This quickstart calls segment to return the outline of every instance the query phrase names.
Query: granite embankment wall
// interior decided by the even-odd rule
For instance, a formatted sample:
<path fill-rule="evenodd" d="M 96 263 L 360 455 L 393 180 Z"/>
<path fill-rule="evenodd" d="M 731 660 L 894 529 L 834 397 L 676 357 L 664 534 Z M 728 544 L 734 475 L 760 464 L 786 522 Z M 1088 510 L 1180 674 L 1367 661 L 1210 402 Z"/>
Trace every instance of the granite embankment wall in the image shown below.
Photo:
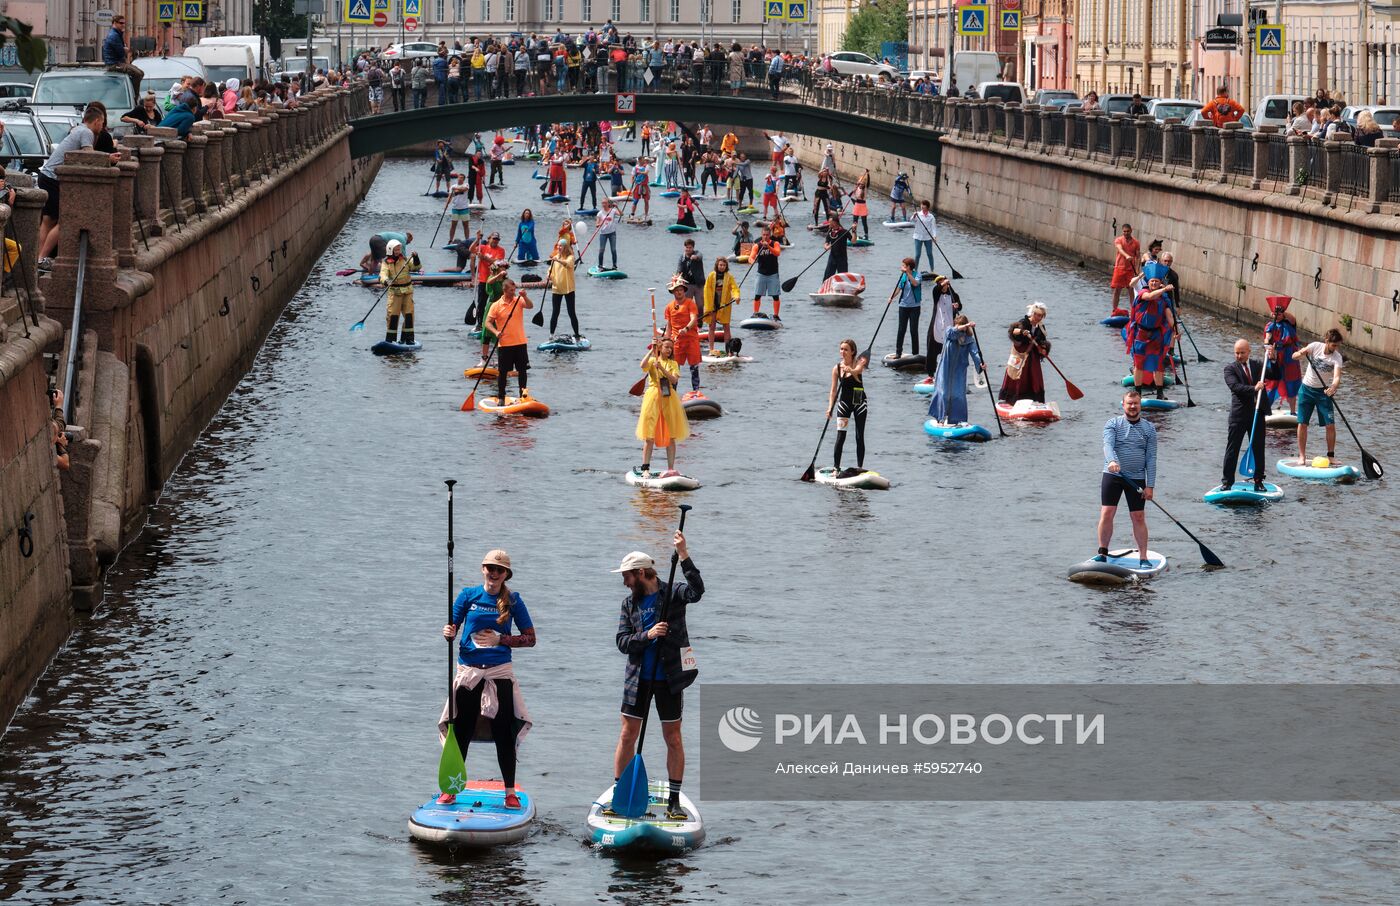
<path fill-rule="evenodd" d="M 63 188 L 59 253 L 48 276 L 35 274 L 38 212 L 46 195 L 34 188 L 20 190 L 12 217 L 24 255 L 16 271 L 18 288 L 0 297 L 0 503 L 0 726 L 4 723 L 66 637 L 77 611 L 90 610 L 101 597 L 103 572 L 143 522 L 146 508 L 249 366 L 271 327 L 372 182 L 380 159 L 351 160 L 348 121 L 365 110 L 363 90 L 321 89 L 296 106 L 201 123 L 183 141 L 170 129 L 124 138 L 119 162 L 96 152 L 72 152 L 58 170 Z M 71 468 L 56 470 L 50 436 L 48 382 L 65 385 L 68 341 L 76 300 L 80 300 L 81 322 L 68 419 Z"/>
<path fill-rule="evenodd" d="M 847 186 L 867 167 L 878 193 L 886 192 L 901 164 L 911 174 L 915 198 L 933 198 L 938 216 L 962 221 L 1109 273 L 1116 229 L 1128 221 L 1143 242 L 1160 237 L 1174 254 L 1186 301 L 1255 328 L 1267 320 L 1266 296 L 1287 295 L 1295 300 L 1290 308 L 1306 338 L 1318 336 L 1332 326 L 1344 330 L 1350 359 L 1391 374 L 1400 374 L 1400 204 L 1388 200 L 1380 179 L 1389 177 L 1391 151 L 1380 149 L 1368 161 L 1373 178 L 1370 198 L 1349 198 L 1323 179 L 1309 184 L 1259 179 L 1272 136 L 1258 135 L 1255 174 L 1242 156 L 1236 173 L 1227 152 L 1222 167 L 1206 142 L 1229 140 L 1211 130 L 1194 130 L 1181 143 L 1192 159 L 1180 165 L 1163 166 L 1170 154 L 1101 155 L 1075 147 L 957 130 L 943 136 L 942 174 L 863 148 L 842 145 L 835 150 Z M 826 141 L 805 137 L 795 140 L 805 167 L 818 166 Z M 880 196 L 870 209 L 873 223 L 886 219 L 888 199 Z M 1084 301 L 1095 310 L 1108 307 L 1108 289 L 1102 298 Z M 1162 141 L 1162 131 L 1152 130 L 1153 141 Z M 1295 157 L 1306 149 L 1286 146 Z"/>

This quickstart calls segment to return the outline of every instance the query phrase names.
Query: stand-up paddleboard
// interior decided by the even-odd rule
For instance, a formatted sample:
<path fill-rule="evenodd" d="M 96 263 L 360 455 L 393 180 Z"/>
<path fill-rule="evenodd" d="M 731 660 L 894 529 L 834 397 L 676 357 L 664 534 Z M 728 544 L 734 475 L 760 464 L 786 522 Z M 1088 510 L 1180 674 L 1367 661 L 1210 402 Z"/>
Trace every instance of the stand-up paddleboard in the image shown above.
<path fill-rule="evenodd" d="M 759 209 L 751 205 L 747 206 L 739 207 L 736 211 L 737 214 L 742 215 L 751 215 L 759 213 Z"/>
<path fill-rule="evenodd" d="M 575 215 L 586 216 L 595 216 L 598 212 L 599 208 L 586 208 L 580 207 L 575 210 Z"/>
<path fill-rule="evenodd" d="M 543 196 L 543 200 L 552 203 L 562 203 L 567 202 L 571 199 L 566 195 L 558 194 Z"/>
<path fill-rule="evenodd" d="M 486 204 L 479 202 L 470 202 L 467 209 L 475 213 L 480 213 L 487 210 Z"/>
<path fill-rule="evenodd" d="M 927 419 L 924 424 L 924 431 L 930 436 L 942 439 L 973 441 L 985 441 L 991 439 L 991 433 L 985 428 L 977 424 L 962 423 L 950 425 L 937 422 L 932 419 Z"/>
<path fill-rule="evenodd" d="M 882 361 L 883 366 L 899 370 L 908 370 L 925 367 L 926 357 L 921 354 L 917 355 L 911 354 L 896 357 L 891 354 L 886 356 Z"/>
<path fill-rule="evenodd" d="M 824 281 L 817 292 L 808 294 L 818 304 L 846 306 L 859 305 L 862 301 L 860 297 L 867 285 L 863 275 L 852 272 L 835 273 Z"/>
<path fill-rule="evenodd" d="M 863 302 L 862 296 L 858 294 L 840 293 L 825 293 L 817 292 L 808 294 L 815 304 L 843 307 L 853 307 L 860 306 Z"/>
<path fill-rule="evenodd" d="M 888 479 L 876 472 L 867 470 L 846 478 L 838 478 L 838 472 L 833 466 L 816 470 L 815 477 L 816 482 L 827 485 L 841 488 L 871 490 L 887 490 L 891 486 Z"/>
<path fill-rule="evenodd" d="M 565 351 L 586 351 L 591 349 L 591 342 L 585 337 L 580 336 L 576 337 L 569 335 L 555 335 L 537 346 L 537 350 L 554 352 Z"/>
<path fill-rule="evenodd" d="M 654 221 L 650 218 L 638 217 L 628 217 L 625 222 L 632 225 L 646 226 L 650 226 L 654 225 Z"/>
<path fill-rule="evenodd" d="M 473 278 L 470 273 L 454 271 L 422 271 L 411 273 L 411 282 L 415 285 L 449 285 L 460 282 L 469 281 Z M 360 284 L 367 287 L 380 288 L 378 274 L 361 274 L 357 279 Z"/>
<path fill-rule="evenodd" d="M 788 193 L 780 197 L 783 202 L 789 202 L 801 200 L 802 196 L 798 194 Z"/>
<path fill-rule="evenodd" d="M 1102 325 L 1111 328 L 1123 328 L 1127 323 L 1130 317 L 1126 314 L 1121 315 L 1111 315 L 1098 321 Z"/>
<path fill-rule="evenodd" d="M 712 365 L 734 365 L 753 362 L 754 357 L 744 354 L 733 354 L 720 351 L 712 355 L 707 353 L 702 355 L 701 359 L 702 363 Z"/>
<path fill-rule="evenodd" d="M 507 156 L 501 160 L 502 165 L 512 166 L 517 164 L 517 162 L 514 158 Z M 502 182 L 502 188 L 504 185 Z"/>
<path fill-rule="evenodd" d="M 626 474 L 625 479 L 628 484 L 655 490 L 674 492 L 697 490 L 702 485 L 699 481 L 691 477 L 675 472 L 652 473 L 651 477 L 644 478 L 639 469 L 633 468 Z"/>
<path fill-rule="evenodd" d="M 1148 566 L 1142 567 L 1138 549 L 1110 551 L 1105 562 L 1090 559 L 1069 568 L 1067 576 L 1070 580 L 1086 584 L 1122 585 L 1151 578 L 1165 571 L 1168 565 L 1166 557 L 1149 549 L 1147 553 Z"/>
<path fill-rule="evenodd" d="M 438 190 L 429 193 L 425 193 L 425 195 L 435 198 L 447 198 L 449 193 L 446 191 Z"/>
<path fill-rule="evenodd" d="M 1264 482 L 1264 491 L 1255 491 L 1253 481 L 1235 482 L 1229 490 L 1222 490 L 1218 486 L 1206 492 L 1203 496 L 1204 501 L 1211 504 L 1241 506 L 1248 506 L 1276 502 L 1284 498 L 1284 493 L 1279 486 Z"/>
<path fill-rule="evenodd" d="M 914 222 L 910 221 L 884 221 L 883 225 L 888 228 L 895 229 L 909 229 L 914 226 Z"/>
<path fill-rule="evenodd" d="M 1294 429 L 1297 425 L 1297 418 L 1295 414 L 1287 412 L 1273 413 L 1265 417 L 1265 424 L 1267 428 L 1282 429 Z"/>
<path fill-rule="evenodd" d="M 1277 469 L 1280 473 L 1294 477 L 1323 481 L 1332 481 L 1340 483 L 1352 483 L 1361 476 L 1359 470 L 1353 465 L 1330 463 L 1324 467 L 1301 463 L 1295 459 L 1282 459 L 1277 462 Z"/>
<path fill-rule="evenodd" d="M 678 198 L 681 194 L 679 190 L 667 190 L 657 193 L 659 198 Z"/>
<path fill-rule="evenodd" d="M 495 379 L 499 373 L 497 367 L 493 366 L 474 366 L 463 371 L 464 377 L 468 379 Z M 508 377 L 517 377 L 517 372 L 513 370 L 508 373 Z"/>
<path fill-rule="evenodd" d="M 705 838 L 704 824 L 699 811 L 684 792 L 679 793 L 679 802 L 687 817 L 683 820 L 672 820 L 665 818 L 669 785 L 663 780 L 648 784 L 648 807 L 645 815 L 636 819 L 605 815 L 612 803 L 613 787 L 606 789 L 591 806 L 586 821 L 589 839 L 595 845 L 607 851 L 665 854 L 678 854 L 700 846 Z"/>
<path fill-rule="evenodd" d="M 547 174 L 543 174 L 538 172 L 538 171 L 531 175 L 533 179 L 543 181 L 548 179 Z M 538 157 L 535 157 L 531 159 L 538 159 Z"/>
<path fill-rule="evenodd" d="M 624 192 L 611 196 L 611 197 L 614 202 L 627 202 L 631 201 L 632 197 L 630 192 Z"/>
<path fill-rule="evenodd" d="M 718 402 L 707 397 L 698 391 L 689 391 L 682 398 L 682 405 L 689 419 L 704 419 L 720 417 L 722 413 L 722 408 Z"/>
<path fill-rule="evenodd" d="M 628 277 L 625 272 L 615 269 L 603 269 L 595 266 L 589 268 L 588 273 L 590 277 L 602 279 L 624 279 Z"/>
<path fill-rule="evenodd" d="M 503 402 L 494 397 L 485 398 L 478 405 L 482 411 L 500 415 L 517 415 L 538 418 L 547 417 L 550 413 L 549 407 L 543 403 L 531 397 L 513 397 L 507 396 Z"/>
<path fill-rule="evenodd" d="M 525 289 L 541 289 L 548 286 L 548 280 L 537 275 L 526 274 L 528 275 L 522 275 L 518 282 L 519 287 Z"/>
<path fill-rule="evenodd" d="M 720 202 L 723 206 L 737 206 L 738 204 L 737 200 L 731 199 L 725 199 Z"/>
<path fill-rule="evenodd" d="M 760 312 L 742 320 L 739 324 L 740 328 L 755 330 L 775 330 L 782 327 L 782 322 L 769 316 L 766 313 Z"/>
<path fill-rule="evenodd" d="M 679 223 L 675 223 L 667 226 L 666 228 L 668 232 L 681 234 L 696 233 L 699 229 L 698 227 Z"/>
<path fill-rule="evenodd" d="M 512 265 L 524 268 L 532 268 L 538 266 L 540 262 L 538 259 L 517 259 L 510 262 Z"/>
<path fill-rule="evenodd" d="M 931 379 L 926 379 L 915 382 L 912 386 L 916 393 L 924 395 L 930 395 L 935 392 L 937 384 Z"/>
<path fill-rule="evenodd" d="M 536 816 L 536 808 L 532 796 L 517 787 L 515 791 L 520 801 L 520 807 L 513 810 L 504 806 L 505 792 L 500 781 L 468 781 L 465 791 L 458 794 L 454 803 L 440 805 L 435 797 L 416 810 L 408 821 L 408 831 L 413 838 L 427 842 L 469 847 L 485 847 L 517 842 L 526 837 Z"/>
<path fill-rule="evenodd" d="M 421 343 L 415 341 L 411 343 L 405 343 L 385 340 L 381 340 L 371 347 L 371 353 L 380 356 L 388 356 L 409 354 L 419 351 L 423 348 Z"/>
<path fill-rule="evenodd" d="M 871 247 L 875 244 L 874 240 L 867 238 L 854 238 L 848 241 L 848 245 L 855 248 Z"/>
<path fill-rule="evenodd" d="M 542 159 L 542 155 L 538 152 L 529 152 L 525 155 L 526 159 L 537 161 Z"/>
<path fill-rule="evenodd" d="M 1173 386 L 1176 382 L 1175 377 L 1170 373 L 1163 374 L 1163 382 L 1164 386 Z M 1134 386 L 1134 378 L 1132 374 L 1127 374 L 1121 381 L 1122 386 L 1126 387 L 1130 387 Z"/>
<path fill-rule="evenodd" d="M 1001 401 L 997 402 L 996 407 L 998 414 L 1004 419 L 1046 422 L 1057 421 L 1060 417 L 1060 412 L 1056 403 L 1042 403 L 1026 399 L 1022 399 L 1011 405 Z"/>
<path fill-rule="evenodd" d="M 1162 411 L 1170 411 L 1180 408 L 1180 404 L 1177 401 L 1169 399 L 1159 399 L 1155 397 L 1145 397 L 1141 399 L 1141 407 L 1143 410 Z"/>

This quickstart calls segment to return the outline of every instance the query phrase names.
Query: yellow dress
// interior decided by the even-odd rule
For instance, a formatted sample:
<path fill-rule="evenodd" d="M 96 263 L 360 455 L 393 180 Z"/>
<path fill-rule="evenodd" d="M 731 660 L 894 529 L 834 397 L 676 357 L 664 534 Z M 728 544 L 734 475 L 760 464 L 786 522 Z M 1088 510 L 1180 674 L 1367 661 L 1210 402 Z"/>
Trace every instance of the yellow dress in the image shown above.
<path fill-rule="evenodd" d="M 647 386 L 643 396 L 641 412 L 636 430 L 636 438 L 641 441 L 652 440 L 659 446 L 667 446 L 671 441 L 679 442 L 685 440 L 689 434 L 688 421 L 681 403 L 679 387 L 673 386 L 669 395 L 662 397 L 658 374 L 664 374 L 669 381 L 679 379 L 680 365 L 673 359 L 660 360 L 651 359 L 647 368 Z"/>

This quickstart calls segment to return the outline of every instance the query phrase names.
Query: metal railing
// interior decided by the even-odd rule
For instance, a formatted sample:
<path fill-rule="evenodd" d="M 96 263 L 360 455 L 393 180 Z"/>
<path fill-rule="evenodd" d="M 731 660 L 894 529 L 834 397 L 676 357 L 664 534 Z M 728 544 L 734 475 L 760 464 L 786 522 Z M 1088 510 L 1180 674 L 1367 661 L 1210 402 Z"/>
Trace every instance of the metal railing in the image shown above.
<path fill-rule="evenodd" d="M 1292 179 L 1289 172 L 1290 158 L 1287 140 L 1284 135 L 1275 133 L 1268 136 L 1267 161 L 1266 173 L 1269 179 L 1279 181 L 1288 181 Z"/>
<path fill-rule="evenodd" d="M 1242 130 L 1225 130 L 1222 134 L 1222 141 L 1234 141 L 1234 152 L 1230 169 L 1231 174 L 1238 175 L 1252 175 L 1254 171 L 1254 163 L 1255 143 L 1252 133 Z"/>
<path fill-rule="evenodd" d="M 1293 175 L 1293 181 L 1295 185 L 1306 186 L 1317 186 L 1322 185 L 1325 173 L 1325 158 L 1323 142 L 1313 139 L 1308 139 L 1299 149 L 1299 158 L 1300 163 L 1298 169 Z"/>
<path fill-rule="evenodd" d="M 1162 163 L 1163 151 L 1162 130 L 1161 125 L 1154 122 L 1147 125 L 1145 129 L 1139 128 L 1140 136 L 1144 146 L 1141 150 L 1141 158 L 1152 163 Z"/>
<path fill-rule="evenodd" d="M 1219 172 L 1221 168 L 1222 142 L 1219 130 L 1213 127 L 1206 127 L 1203 136 L 1203 152 L 1201 166 L 1203 172 Z M 1190 143 L 1190 138 L 1188 133 L 1188 148 Z"/>
<path fill-rule="evenodd" d="M 1118 116 L 1116 126 L 1120 135 L 1120 141 L 1119 156 L 1128 158 L 1129 160 L 1136 159 L 1137 129 L 1135 118 L 1127 116 Z"/>
<path fill-rule="evenodd" d="M 77 268 L 74 303 L 70 329 L 63 390 L 64 405 L 62 414 L 66 424 L 70 424 L 75 403 L 74 389 L 82 331 L 82 313 L 89 242 L 89 231 L 81 230 L 78 237 Z"/>
<path fill-rule="evenodd" d="M 1387 152 L 1386 164 L 1389 175 L 1387 195 L 1387 200 L 1391 202 L 1400 202 L 1400 151 L 1392 149 Z"/>
<path fill-rule="evenodd" d="M 1052 148 L 1062 148 L 1064 143 L 1064 134 L 1065 126 L 1064 117 L 1057 111 L 1042 119 L 1043 134 L 1042 138 L 1043 144 Z"/>
<path fill-rule="evenodd" d="M 1089 121 L 1083 114 L 1076 114 L 1072 119 L 1072 130 L 1071 141 L 1073 149 L 1085 152 L 1089 151 L 1089 138 L 1088 133 Z"/>
<path fill-rule="evenodd" d="M 1106 118 L 1100 117 L 1095 124 L 1095 134 L 1094 153 L 1105 156 L 1110 156 L 1112 152 L 1112 145 L 1113 131 L 1117 125 L 1114 118 Z"/>
<path fill-rule="evenodd" d="M 1365 147 L 1358 146 L 1350 142 L 1343 142 L 1339 149 L 1338 161 L 1340 165 L 1338 191 L 1345 194 L 1360 196 L 1369 194 L 1371 182 L 1370 158 Z"/>

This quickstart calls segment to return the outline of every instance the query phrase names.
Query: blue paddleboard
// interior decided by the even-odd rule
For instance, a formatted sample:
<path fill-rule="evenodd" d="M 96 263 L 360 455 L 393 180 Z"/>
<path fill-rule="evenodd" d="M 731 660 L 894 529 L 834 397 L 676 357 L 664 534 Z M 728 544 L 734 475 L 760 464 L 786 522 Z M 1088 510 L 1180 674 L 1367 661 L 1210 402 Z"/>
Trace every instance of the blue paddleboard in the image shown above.
<path fill-rule="evenodd" d="M 1360 477 L 1360 472 L 1355 466 L 1343 464 L 1332 464 L 1325 468 L 1319 468 L 1303 464 L 1293 459 L 1280 459 L 1275 466 L 1280 473 L 1294 477 L 1322 481 L 1333 481 L 1341 483 L 1351 483 Z"/>
<path fill-rule="evenodd" d="M 385 340 L 381 340 L 373 345 L 370 350 L 373 354 L 381 356 L 400 355 L 412 353 L 423 349 L 421 342 L 403 343 Z"/>
<path fill-rule="evenodd" d="M 1247 482 L 1235 482 L 1229 490 L 1222 491 L 1218 486 L 1206 492 L 1203 496 L 1204 502 L 1221 505 L 1257 505 L 1279 501 L 1284 497 L 1284 493 L 1277 485 L 1265 483 L 1263 492 L 1255 492 L 1253 481 Z"/>
<path fill-rule="evenodd" d="M 929 419 L 924 422 L 924 429 L 927 434 L 935 438 L 971 441 L 983 441 L 990 440 L 991 434 L 987 429 L 979 425 L 964 423 L 953 425 L 945 425 Z"/>
<path fill-rule="evenodd" d="M 1141 400 L 1141 406 L 1143 410 L 1166 411 L 1176 410 L 1180 405 L 1177 401 L 1168 399 L 1160 399 L 1153 397 L 1146 397 Z"/>
<path fill-rule="evenodd" d="M 499 781 L 469 781 L 465 790 L 457 795 L 455 803 L 439 805 L 435 797 L 416 810 L 409 820 L 408 829 L 413 838 L 427 842 L 447 844 L 455 846 L 491 846 L 520 841 L 527 835 L 536 815 L 535 803 L 529 794 L 517 788 L 516 792 L 521 804 L 520 809 L 507 809 L 504 804 L 505 793 Z"/>
<path fill-rule="evenodd" d="M 540 351 L 586 351 L 591 349 L 591 342 L 585 337 L 580 337 L 576 340 L 572 337 L 567 335 L 551 336 L 547 341 L 539 344 L 537 348 Z"/>

